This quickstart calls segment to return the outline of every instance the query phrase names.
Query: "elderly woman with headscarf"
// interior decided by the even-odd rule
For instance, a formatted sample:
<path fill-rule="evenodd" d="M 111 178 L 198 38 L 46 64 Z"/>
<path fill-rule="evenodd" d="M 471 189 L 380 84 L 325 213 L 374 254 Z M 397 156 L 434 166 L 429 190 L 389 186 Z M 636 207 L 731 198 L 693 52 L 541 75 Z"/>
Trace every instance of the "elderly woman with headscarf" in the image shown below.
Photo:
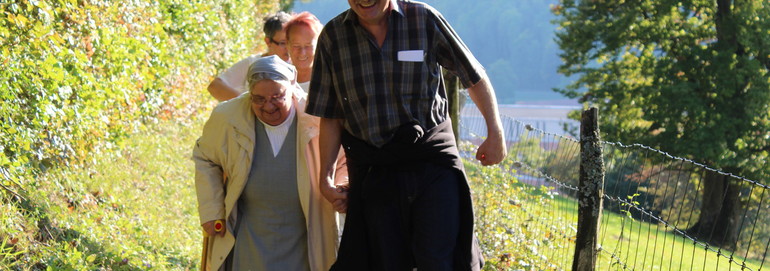
<path fill-rule="evenodd" d="M 209 236 L 204 270 L 328 270 L 335 259 L 338 243 L 338 224 L 336 210 L 344 211 L 344 203 L 331 204 L 321 196 L 318 186 L 320 160 L 319 155 L 319 118 L 304 113 L 306 95 L 296 83 L 296 69 L 275 55 L 258 59 L 249 68 L 247 79 L 249 91 L 232 100 L 220 104 L 214 109 L 194 147 L 193 156 L 196 169 L 195 180 L 200 219 L 205 234 Z M 344 157 L 341 153 L 336 178 L 341 187 L 347 182 Z M 338 193 L 346 193 L 341 188 Z"/>

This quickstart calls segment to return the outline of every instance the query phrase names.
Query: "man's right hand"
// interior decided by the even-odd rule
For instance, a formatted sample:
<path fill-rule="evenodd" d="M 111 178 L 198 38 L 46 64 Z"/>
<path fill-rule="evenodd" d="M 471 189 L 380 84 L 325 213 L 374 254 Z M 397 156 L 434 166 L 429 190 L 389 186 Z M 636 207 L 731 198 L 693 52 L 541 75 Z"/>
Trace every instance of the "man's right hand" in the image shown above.
<path fill-rule="evenodd" d="M 224 220 L 212 220 L 207 222 L 206 222 L 201 225 L 203 229 L 207 236 L 210 236 L 219 235 L 220 237 L 224 237 L 226 230 L 226 228 L 224 224 Z M 221 231 L 217 232 L 215 228 L 215 225 L 217 221 L 221 221 L 222 225 Z"/>

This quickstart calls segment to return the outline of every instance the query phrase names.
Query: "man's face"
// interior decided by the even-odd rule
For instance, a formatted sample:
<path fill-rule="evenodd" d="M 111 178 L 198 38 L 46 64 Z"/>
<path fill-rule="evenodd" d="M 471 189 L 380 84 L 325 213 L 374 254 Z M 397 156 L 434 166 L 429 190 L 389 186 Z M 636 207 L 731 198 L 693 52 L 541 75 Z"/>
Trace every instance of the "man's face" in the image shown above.
<path fill-rule="evenodd" d="M 267 55 L 276 55 L 285 61 L 290 62 L 288 53 L 286 35 L 285 31 L 281 30 L 281 31 L 276 32 L 272 38 L 265 38 L 265 42 L 266 42 L 268 46 L 268 50 Z"/>
<path fill-rule="evenodd" d="M 288 37 L 289 53 L 292 63 L 297 69 L 312 68 L 315 50 L 319 33 L 314 32 L 309 26 L 303 25 L 297 25 L 292 27 Z"/>
<path fill-rule="evenodd" d="M 270 80 L 265 79 L 257 82 L 250 91 L 251 97 L 251 104 L 252 110 L 256 117 L 265 123 L 274 126 L 279 125 L 285 121 L 289 115 L 292 104 L 292 94 L 284 84 Z"/>
<path fill-rule="evenodd" d="M 347 0 L 351 8 L 357 15 L 360 22 L 366 24 L 376 24 L 382 21 L 388 13 L 387 12 L 389 9 L 390 0 Z"/>

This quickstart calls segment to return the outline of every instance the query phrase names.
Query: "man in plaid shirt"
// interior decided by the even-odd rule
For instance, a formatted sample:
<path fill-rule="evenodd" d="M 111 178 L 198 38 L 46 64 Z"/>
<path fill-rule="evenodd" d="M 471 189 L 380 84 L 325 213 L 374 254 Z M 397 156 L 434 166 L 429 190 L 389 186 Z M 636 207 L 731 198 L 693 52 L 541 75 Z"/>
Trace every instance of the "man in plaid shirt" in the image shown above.
<path fill-rule="evenodd" d="M 494 91 L 482 67 L 440 13 L 424 3 L 402 0 L 348 0 L 350 8 L 327 23 L 319 38 L 314 64 L 306 112 L 321 117 L 321 192 L 340 211 L 347 209 L 347 219 L 337 260 L 331 270 L 411 270 L 414 266 L 421 270 L 479 270 L 482 264 L 480 252 L 473 236 L 473 215 L 469 189 L 453 134 L 441 69 L 445 68 L 457 75 L 484 116 L 488 129 L 488 137 L 479 147 L 476 157 L 483 165 L 493 165 L 502 161 L 507 154 Z M 350 181 L 350 190 L 334 188 L 334 162 L 341 143 L 346 151 Z"/>

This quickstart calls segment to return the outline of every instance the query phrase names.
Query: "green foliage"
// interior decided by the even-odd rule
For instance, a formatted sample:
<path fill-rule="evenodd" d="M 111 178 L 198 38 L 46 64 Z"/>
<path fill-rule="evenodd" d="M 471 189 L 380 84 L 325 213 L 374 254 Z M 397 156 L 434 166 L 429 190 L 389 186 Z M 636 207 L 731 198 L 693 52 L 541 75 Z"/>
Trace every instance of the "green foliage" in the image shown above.
<path fill-rule="evenodd" d="M 603 139 L 628 143 L 639 143 L 731 173 L 765 182 L 770 175 L 770 164 L 765 162 L 770 158 L 770 34 L 770 7 L 762 0 L 735 1 L 729 0 L 710 1 L 704 0 L 582 1 L 562 0 L 553 9 L 560 27 L 557 37 L 564 62 L 558 72 L 580 78 L 560 92 L 572 97 L 581 97 L 582 102 L 599 108 L 601 116 L 600 127 Z M 695 236 L 700 240 L 732 251 L 741 242 L 736 230 L 740 226 L 738 216 L 758 200 L 741 193 L 740 183 L 715 174 L 707 174 L 713 177 L 702 183 L 705 192 L 725 189 L 722 197 L 705 197 L 696 223 L 686 230 L 696 232 L 726 232 L 721 240 L 705 233 Z M 642 205 L 661 200 L 655 191 L 644 191 Z M 635 173 L 641 176 L 658 173 L 646 170 Z M 659 164 L 657 160 L 643 163 Z"/>
<path fill-rule="evenodd" d="M 563 74 L 580 76 L 578 80 L 560 91 L 572 97 L 581 97 L 582 102 L 599 107 L 601 116 L 601 130 L 604 140 L 641 143 L 671 153 L 676 156 L 691 158 L 717 168 L 725 168 L 752 179 L 761 179 L 770 173 L 770 165 L 761 161 L 767 161 L 770 142 L 770 38 L 770 7 L 762 0 L 740 1 L 671 0 L 619 1 L 583 1 L 563 0 L 552 10 L 558 17 L 559 31 L 556 36 L 564 63 L 558 71 Z"/>
<path fill-rule="evenodd" d="M 190 146 L 199 134 L 205 114 L 201 112 L 193 119 L 195 126 L 168 120 L 161 121 L 154 127 L 126 138 L 124 147 L 118 152 L 104 152 L 96 155 L 92 161 L 73 168 L 55 168 L 39 175 L 23 201 L 3 207 L 11 212 L 3 213 L 0 225 L 0 270 L 186 270 L 197 269 L 200 252 L 199 228 L 192 175 L 194 171 L 192 163 L 179 162 L 188 160 Z"/>
<path fill-rule="evenodd" d="M 17 257 L 25 251 L 15 251 L 11 243 L 10 237 L 0 241 L 0 268 L 3 268 L 4 270 L 12 268 L 19 266 L 17 265 L 19 264 L 14 261 L 16 257 Z"/>
<path fill-rule="evenodd" d="M 557 190 L 544 186 L 533 186 L 519 182 L 513 175 L 521 164 L 513 162 L 520 159 L 513 154 L 528 154 L 526 148 L 534 146 L 532 140 L 520 143 L 525 146 L 515 146 L 517 153 L 511 153 L 507 159 L 497 166 L 483 166 L 467 161 L 464 165 L 472 192 L 476 219 L 475 230 L 486 260 L 484 270 L 556 270 L 570 265 L 574 247 L 575 225 L 577 212 L 577 206 L 574 200 L 570 200 L 560 196 Z M 461 142 L 461 149 L 467 152 L 473 152 L 473 146 L 468 142 Z"/>
<path fill-rule="evenodd" d="M 557 257 L 557 253 L 564 250 L 564 245 L 569 246 L 569 241 L 565 241 L 562 234 L 557 234 L 559 225 L 553 228 L 543 226 L 543 221 L 553 218 L 549 212 L 553 210 L 543 206 L 554 207 L 553 193 L 520 183 L 502 168 L 494 167 L 484 167 L 466 162 L 465 166 L 473 194 L 476 223 L 475 230 L 485 257 L 485 270 L 556 270 L 555 266 L 563 266 L 562 259 Z"/>
<path fill-rule="evenodd" d="M 187 134 L 163 138 L 167 130 L 155 131 L 157 125 L 189 125 L 203 122 L 198 118 L 214 105 L 204 88 L 218 72 L 243 57 L 264 49 L 260 37 L 262 16 L 279 8 L 279 1 L 239 1 L 235 0 L 179 1 L 14 0 L 0 4 L 0 105 L 0 209 L 0 270 L 93 270 L 101 268 L 120 270 L 139 270 L 193 269 L 197 255 L 197 222 L 190 183 L 192 169 L 179 166 L 189 156 L 189 146 L 198 130 L 179 129 Z M 184 141 L 184 148 L 175 149 L 162 145 L 131 145 L 136 143 L 159 144 L 174 140 Z"/>
<path fill-rule="evenodd" d="M 59 163 L 81 162 L 93 152 L 120 148 L 125 135 L 142 129 L 143 124 L 161 119 L 184 119 L 193 112 L 211 105 L 202 102 L 203 88 L 222 67 L 247 54 L 257 43 L 259 15 L 277 8 L 275 2 L 257 4 L 223 0 L 198 2 L 176 1 L 48 1 L 19 0 L 0 5 L 0 61 L 4 67 L 0 72 L 0 112 L 0 168 L 5 189 L 27 186 L 18 177 L 43 170 Z"/>

